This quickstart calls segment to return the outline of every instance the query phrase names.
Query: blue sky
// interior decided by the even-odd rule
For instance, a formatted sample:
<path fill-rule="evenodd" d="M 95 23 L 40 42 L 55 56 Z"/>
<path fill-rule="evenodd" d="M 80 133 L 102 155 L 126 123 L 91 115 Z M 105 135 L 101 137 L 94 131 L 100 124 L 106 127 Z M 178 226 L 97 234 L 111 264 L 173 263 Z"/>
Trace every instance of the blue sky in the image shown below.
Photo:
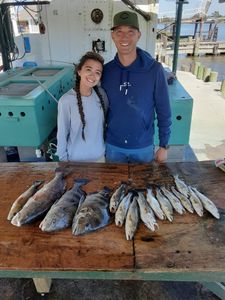
<path fill-rule="evenodd" d="M 175 11 L 175 6 L 176 0 L 159 0 L 159 14 L 162 15 L 166 15 L 168 11 L 169 13 L 167 14 L 169 14 L 173 11 Z M 208 15 L 215 11 L 219 11 L 221 15 L 225 15 L 225 3 L 219 3 L 219 0 L 212 0 L 212 2 L 210 6 L 208 11 Z M 205 2 L 201 0 L 188 0 L 189 3 L 188 4 L 184 4 L 183 7 L 184 12 L 187 11 L 191 12 L 200 7 L 202 2 Z"/>

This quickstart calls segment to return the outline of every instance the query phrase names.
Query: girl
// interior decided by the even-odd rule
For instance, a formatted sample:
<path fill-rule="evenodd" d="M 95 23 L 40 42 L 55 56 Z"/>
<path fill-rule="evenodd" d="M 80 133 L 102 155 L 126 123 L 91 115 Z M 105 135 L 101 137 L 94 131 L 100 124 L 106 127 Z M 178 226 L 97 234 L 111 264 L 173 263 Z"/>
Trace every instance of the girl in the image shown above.
<path fill-rule="evenodd" d="M 103 68 L 104 60 L 99 54 L 92 52 L 87 52 L 81 59 L 75 70 L 76 76 L 75 87 L 62 96 L 58 105 L 58 118 L 57 123 L 58 127 L 57 138 L 57 154 L 60 161 L 104 161 L 105 148 L 104 139 L 104 132 L 106 112 L 108 107 L 108 100 L 106 94 L 103 89 L 97 86 L 101 78 Z"/>

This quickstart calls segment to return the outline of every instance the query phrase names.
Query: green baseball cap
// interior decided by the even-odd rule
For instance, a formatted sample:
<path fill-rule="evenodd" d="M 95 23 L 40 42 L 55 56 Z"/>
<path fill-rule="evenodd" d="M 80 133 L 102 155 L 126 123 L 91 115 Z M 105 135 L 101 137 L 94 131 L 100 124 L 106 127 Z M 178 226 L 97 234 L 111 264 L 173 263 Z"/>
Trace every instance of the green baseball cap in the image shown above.
<path fill-rule="evenodd" d="M 118 13 L 114 16 L 113 23 L 113 27 L 110 29 L 113 30 L 117 27 L 123 25 L 130 26 L 135 28 L 139 30 L 139 26 L 137 14 L 133 12 L 127 11 L 123 11 Z"/>

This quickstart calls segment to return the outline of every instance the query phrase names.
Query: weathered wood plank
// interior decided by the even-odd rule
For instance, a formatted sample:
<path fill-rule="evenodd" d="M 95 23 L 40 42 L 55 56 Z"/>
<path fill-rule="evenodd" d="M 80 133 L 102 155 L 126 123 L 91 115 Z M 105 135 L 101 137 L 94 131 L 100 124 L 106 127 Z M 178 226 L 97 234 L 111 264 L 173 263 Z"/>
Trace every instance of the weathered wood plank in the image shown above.
<path fill-rule="evenodd" d="M 86 178 L 91 180 L 84 188 L 87 193 L 97 191 L 106 186 L 112 189 L 119 185 L 121 180 L 128 180 L 128 167 L 125 165 L 86 164 L 38 163 L 20 163 L 18 164 L 0 164 L 0 261 L 0 269 L 3 270 L 66 270 L 126 270 L 133 268 L 133 246 L 131 242 L 126 241 L 122 232 L 112 224 L 102 230 L 78 237 L 72 236 L 71 229 L 67 229 L 54 233 L 44 233 L 38 227 L 40 221 L 18 228 L 12 225 L 6 218 L 12 203 L 34 180 L 41 179 L 48 181 L 54 177 L 54 171 L 57 166 L 70 168 L 71 172 L 67 179 L 68 187 L 72 185 L 74 178 Z"/>
<path fill-rule="evenodd" d="M 225 261 L 224 257 L 225 249 L 225 195 L 224 193 L 225 179 L 224 173 L 217 169 L 212 162 L 197 162 L 193 163 L 175 163 L 147 166 L 143 165 L 135 166 L 131 166 L 131 171 L 134 186 L 141 188 L 145 188 L 148 184 L 173 184 L 173 179 L 171 175 L 178 174 L 190 185 L 194 185 L 214 202 L 220 210 L 221 214 L 220 220 L 213 218 L 206 210 L 202 218 L 194 214 L 187 213 L 183 215 L 174 214 L 174 220 L 171 224 L 169 221 L 158 221 L 159 229 L 157 232 L 150 232 L 142 223 L 135 236 L 135 258 L 136 268 L 141 270 L 145 269 L 157 272 L 182 272 L 219 271 L 223 272 L 225 268 Z"/>

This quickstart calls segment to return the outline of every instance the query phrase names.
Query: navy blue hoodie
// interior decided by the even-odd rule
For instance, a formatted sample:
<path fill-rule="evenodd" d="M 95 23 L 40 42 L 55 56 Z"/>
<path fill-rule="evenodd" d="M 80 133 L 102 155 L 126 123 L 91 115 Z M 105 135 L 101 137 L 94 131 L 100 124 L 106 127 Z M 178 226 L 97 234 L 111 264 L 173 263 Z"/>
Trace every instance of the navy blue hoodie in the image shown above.
<path fill-rule="evenodd" d="M 163 67 L 144 50 L 137 48 L 137 58 L 131 65 L 124 67 L 120 62 L 117 53 L 114 59 L 104 66 L 102 81 L 102 86 L 106 91 L 109 101 L 109 107 L 107 125 L 106 142 L 112 145 L 123 148 L 132 149 L 144 148 L 150 145 L 154 144 L 154 120 L 156 115 L 159 129 L 159 142 L 160 146 L 164 146 L 168 144 L 170 135 L 171 117 L 171 111 L 167 84 Z"/>

